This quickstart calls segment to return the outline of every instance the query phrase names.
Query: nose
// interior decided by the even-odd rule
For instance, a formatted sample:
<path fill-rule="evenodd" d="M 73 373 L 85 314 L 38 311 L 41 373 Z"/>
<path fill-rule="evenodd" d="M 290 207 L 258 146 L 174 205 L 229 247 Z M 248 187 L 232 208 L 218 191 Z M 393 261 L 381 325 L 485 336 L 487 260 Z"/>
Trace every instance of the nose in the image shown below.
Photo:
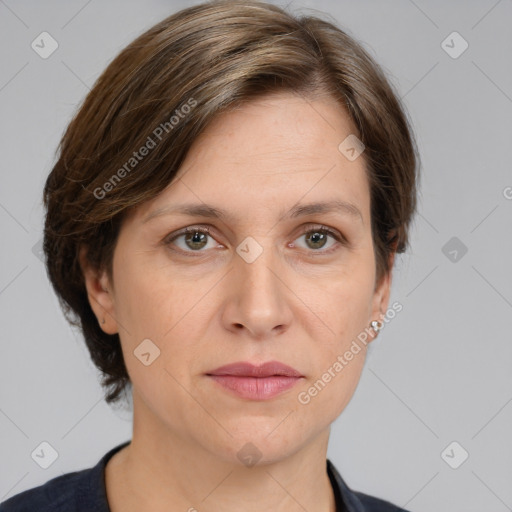
<path fill-rule="evenodd" d="M 283 266 L 273 248 L 268 246 L 253 261 L 240 255 L 243 251 L 234 255 L 233 269 L 228 274 L 226 283 L 227 297 L 223 314 L 223 322 L 226 328 L 238 334 L 245 330 L 249 336 L 258 339 L 263 339 L 275 336 L 284 332 L 289 328 L 292 319 L 291 300 L 293 294 L 284 279 Z"/>

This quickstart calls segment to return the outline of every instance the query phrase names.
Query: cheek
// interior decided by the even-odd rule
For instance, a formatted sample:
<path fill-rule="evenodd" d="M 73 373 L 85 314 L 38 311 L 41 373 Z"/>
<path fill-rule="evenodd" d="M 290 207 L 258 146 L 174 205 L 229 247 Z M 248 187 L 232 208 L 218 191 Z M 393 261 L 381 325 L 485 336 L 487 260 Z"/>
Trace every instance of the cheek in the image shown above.
<path fill-rule="evenodd" d="M 373 298 L 373 284 L 371 271 L 361 266 L 360 268 L 352 267 L 350 271 L 339 273 L 329 279 L 325 279 L 319 287 L 315 288 L 314 295 L 317 300 L 310 302 L 314 305 L 311 308 L 322 321 L 325 333 L 326 345 L 333 350 L 341 350 L 345 344 L 367 326 Z"/>
<path fill-rule="evenodd" d="M 314 363 L 314 374 L 302 388 L 303 394 L 298 400 L 303 406 L 317 411 L 326 421 L 335 419 L 343 410 L 351 399 L 359 381 L 366 357 L 368 333 L 364 332 L 368 325 L 368 316 L 371 310 L 373 286 L 371 269 L 360 266 L 357 272 L 353 266 L 354 271 L 325 282 L 322 292 L 317 295 L 318 299 L 313 310 L 322 322 L 317 321 L 316 347 L 311 358 Z"/>
<path fill-rule="evenodd" d="M 159 355 L 151 364 L 151 368 L 169 369 L 180 381 L 189 377 L 188 372 L 198 358 L 200 347 L 194 342 L 204 337 L 204 330 L 209 324 L 209 301 L 203 300 L 215 281 L 185 279 L 169 267 L 147 266 L 135 262 L 120 269 L 116 278 L 116 317 L 119 321 L 123 352 L 128 355 L 126 362 L 136 372 L 140 371 L 140 361 L 131 356 L 143 342 L 149 347 L 149 352 L 153 351 Z"/>
<path fill-rule="evenodd" d="M 351 341 L 341 340 L 338 344 L 338 351 L 334 348 L 327 353 L 323 353 L 321 362 L 315 366 L 314 374 L 297 392 L 295 399 L 297 403 L 296 409 L 297 417 L 314 429 L 320 431 L 332 424 L 345 409 L 352 398 L 357 387 L 365 361 L 366 349 L 362 347 L 358 347 L 354 350 L 355 354 L 350 351 Z M 351 354 L 348 361 L 344 356 L 348 349 Z"/>
<path fill-rule="evenodd" d="M 300 396 L 299 401 L 308 413 L 314 417 L 322 418 L 323 423 L 327 425 L 333 422 L 343 411 L 352 398 L 360 378 L 365 358 L 365 351 L 361 350 L 352 360 L 343 364 L 335 359 L 330 362 L 324 369 L 324 373 L 319 373 L 317 378 L 306 388 Z"/>
<path fill-rule="evenodd" d="M 116 299 L 115 310 L 117 317 L 124 327 L 128 336 L 135 338 L 146 337 L 160 340 L 185 313 L 187 306 L 195 297 L 194 290 L 186 283 L 182 282 L 176 272 L 172 272 L 168 265 L 155 265 L 151 253 L 138 254 L 125 249 L 125 253 L 121 252 L 115 270 L 116 292 Z"/>

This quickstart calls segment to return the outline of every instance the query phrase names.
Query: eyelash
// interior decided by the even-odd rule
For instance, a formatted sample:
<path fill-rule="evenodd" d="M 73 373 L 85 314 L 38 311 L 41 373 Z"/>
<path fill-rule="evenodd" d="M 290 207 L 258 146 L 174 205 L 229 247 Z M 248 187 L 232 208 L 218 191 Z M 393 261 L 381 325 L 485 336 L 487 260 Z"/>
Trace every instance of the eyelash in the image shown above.
<path fill-rule="evenodd" d="M 320 256 L 330 254 L 339 249 L 338 244 L 346 246 L 348 243 L 345 237 L 338 232 L 324 225 L 310 225 L 312 224 L 303 226 L 299 235 L 300 236 L 315 232 L 325 233 L 333 237 L 338 243 L 329 249 L 324 251 L 318 250 L 319 251 L 311 250 L 312 254 Z M 169 246 L 179 237 L 186 234 L 199 232 L 204 233 L 213 238 L 213 237 L 208 226 L 191 226 L 193 227 L 188 227 L 178 232 L 168 235 L 164 240 L 164 245 Z M 196 257 L 193 253 L 200 253 L 205 251 L 184 251 L 180 249 L 175 251 L 189 256 Z"/>

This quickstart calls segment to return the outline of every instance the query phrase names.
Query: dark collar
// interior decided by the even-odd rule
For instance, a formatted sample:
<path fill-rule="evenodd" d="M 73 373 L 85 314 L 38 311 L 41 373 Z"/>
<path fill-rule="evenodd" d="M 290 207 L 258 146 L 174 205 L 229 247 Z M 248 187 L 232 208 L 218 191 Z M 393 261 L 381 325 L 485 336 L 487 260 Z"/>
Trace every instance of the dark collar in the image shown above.
<path fill-rule="evenodd" d="M 365 512 L 365 509 L 361 502 L 354 492 L 347 485 L 331 461 L 328 458 L 326 462 L 327 466 L 327 472 L 334 492 L 336 503 L 336 512 Z"/>

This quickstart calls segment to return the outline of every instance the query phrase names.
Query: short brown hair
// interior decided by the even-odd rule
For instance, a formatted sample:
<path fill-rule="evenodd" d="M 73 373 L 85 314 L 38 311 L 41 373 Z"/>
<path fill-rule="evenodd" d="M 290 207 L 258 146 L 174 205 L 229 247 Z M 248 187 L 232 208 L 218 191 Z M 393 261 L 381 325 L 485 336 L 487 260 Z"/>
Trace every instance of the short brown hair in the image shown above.
<path fill-rule="evenodd" d="M 79 261 L 80 247 L 87 247 L 87 262 L 97 269 L 106 269 L 111 278 L 113 254 L 121 224 L 127 212 L 158 195 L 173 180 L 192 143 L 217 115 L 245 102 L 273 91 L 291 91 L 312 98 L 318 91 L 332 95 L 348 112 L 365 147 L 363 155 L 370 187 L 372 234 L 375 250 L 377 280 L 390 271 L 389 258 L 394 252 L 404 252 L 408 245 L 408 229 L 416 208 L 417 150 L 410 124 L 396 94 L 379 66 L 357 41 L 332 23 L 313 16 L 295 16 L 277 6 L 258 1 L 220 0 L 193 6 L 168 17 L 139 36 L 116 56 L 98 79 L 67 128 L 59 145 L 60 155 L 48 177 L 44 189 L 45 220 L 44 239 L 47 272 L 68 322 L 81 328 L 93 362 L 101 372 L 107 403 L 116 402 L 130 381 L 125 365 L 118 334 L 110 335 L 102 331 L 90 306 Z M 151 149 L 143 159 L 134 159 L 133 152 L 144 146 Z"/>

